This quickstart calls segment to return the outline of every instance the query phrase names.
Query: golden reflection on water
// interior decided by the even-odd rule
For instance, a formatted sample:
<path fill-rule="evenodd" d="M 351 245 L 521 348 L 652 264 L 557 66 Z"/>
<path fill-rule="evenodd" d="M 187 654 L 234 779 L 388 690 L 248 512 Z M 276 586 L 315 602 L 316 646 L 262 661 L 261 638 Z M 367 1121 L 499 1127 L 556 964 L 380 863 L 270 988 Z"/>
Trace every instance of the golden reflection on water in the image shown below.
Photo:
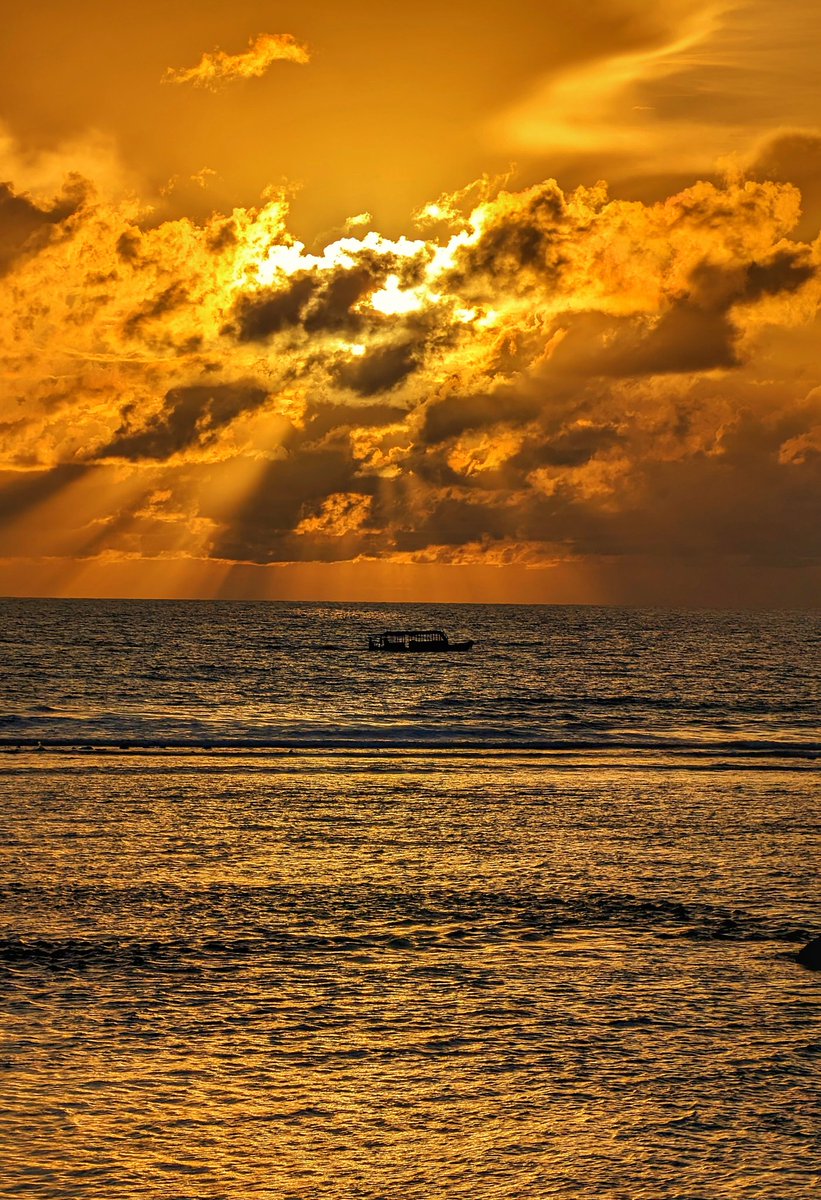
<path fill-rule="evenodd" d="M 661 770 L 662 763 L 448 756 L 77 756 L 18 755 L 0 762 L 7 828 L 2 850 L 4 1135 L 11 1148 L 10 1195 L 119 1198 L 217 1197 L 634 1197 L 729 1196 L 761 1200 L 809 1198 L 818 983 L 786 957 L 814 919 L 811 817 L 817 806 L 817 772 Z"/>

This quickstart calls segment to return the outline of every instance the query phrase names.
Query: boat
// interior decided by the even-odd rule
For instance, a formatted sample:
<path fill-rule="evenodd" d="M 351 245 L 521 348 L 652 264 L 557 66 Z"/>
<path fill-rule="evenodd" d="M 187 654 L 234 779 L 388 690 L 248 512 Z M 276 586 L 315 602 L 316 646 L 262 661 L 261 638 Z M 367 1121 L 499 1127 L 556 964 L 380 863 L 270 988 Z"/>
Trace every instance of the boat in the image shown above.
<path fill-rule="evenodd" d="M 400 631 L 386 631 L 380 634 L 370 636 L 368 640 L 368 649 L 374 651 L 382 651 L 406 653 L 433 652 L 457 652 L 470 650 L 474 644 L 473 640 L 451 641 L 442 630 L 402 630 Z"/>

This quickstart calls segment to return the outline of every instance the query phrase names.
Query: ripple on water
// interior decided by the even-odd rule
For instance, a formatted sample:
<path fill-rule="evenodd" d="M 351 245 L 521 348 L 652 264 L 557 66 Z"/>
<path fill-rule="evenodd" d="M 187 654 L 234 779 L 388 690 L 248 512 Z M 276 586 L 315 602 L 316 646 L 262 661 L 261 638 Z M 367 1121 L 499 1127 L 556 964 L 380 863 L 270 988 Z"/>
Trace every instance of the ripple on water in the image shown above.
<path fill-rule="evenodd" d="M 510 1197 L 810 1200 L 817 1138 L 818 977 L 797 967 L 792 956 L 812 930 L 815 910 L 813 821 L 818 798 L 804 778 L 764 773 L 712 776 L 589 768 L 577 775 L 527 763 L 463 762 L 458 773 L 436 766 L 377 776 L 364 763 L 339 775 L 334 760 L 315 760 L 311 769 L 176 772 L 173 763 L 119 775 L 72 769 L 19 773 L 6 814 L 0 911 L 2 1130 L 12 1153 L 5 1186 L 31 1197 L 186 1198 Z"/>

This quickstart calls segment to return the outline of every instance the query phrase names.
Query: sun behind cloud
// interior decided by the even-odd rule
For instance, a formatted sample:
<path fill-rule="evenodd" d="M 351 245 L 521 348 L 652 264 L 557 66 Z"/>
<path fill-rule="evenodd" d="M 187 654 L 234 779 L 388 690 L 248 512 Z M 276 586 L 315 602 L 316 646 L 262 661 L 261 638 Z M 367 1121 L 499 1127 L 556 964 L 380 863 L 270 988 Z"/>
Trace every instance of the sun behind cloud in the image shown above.
<path fill-rule="evenodd" d="M 0 341 L 6 367 L 5 422 L 0 431 L 7 522 L 0 553 L 19 554 L 35 542 L 46 556 L 211 560 L 220 564 L 386 561 L 409 564 L 547 566 L 591 557 L 757 555 L 784 564 L 817 537 L 810 514 L 818 483 L 818 407 L 814 388 L 781 365 L 784 339 L 810 341 L 820 293 L 818 247 L 791 239 L 801 200 L 793 185 L 737 178 L 721 186 L 701 182 L 652 205 L 609 199 L 604 186 L 565 192 L 552 180 L 519 191 L 502 188 L 466 209 L 447 196 L 434 206 L 449 217 L 434 236 L 345 235 L 313 253 L 289 233 L 287 204 L 282 196 L 196 224 L 185 219 L 144 226 L 133 204 L 102 204 L 79 180 L 45 207 L 6 188 L 0 214 L 7 216 L 3 286 L 17 305 Z"/>

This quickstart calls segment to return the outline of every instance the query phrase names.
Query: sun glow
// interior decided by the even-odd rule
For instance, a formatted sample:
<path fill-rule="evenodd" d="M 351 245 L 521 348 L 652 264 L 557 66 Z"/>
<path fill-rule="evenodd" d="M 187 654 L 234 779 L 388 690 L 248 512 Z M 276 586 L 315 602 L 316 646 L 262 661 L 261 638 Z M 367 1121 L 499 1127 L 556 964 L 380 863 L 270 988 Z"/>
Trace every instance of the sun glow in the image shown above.
<path fill-rule="evenodd" d="M 370 300 L 370 306 L 375 310 L 389 316 L 412 313 L 419 310 L 425 302 L 435 302 L 440 298 L 423 287 L 402 289 L 398 276 L 394 275 L 388 275 L 383 288 L 371 295 Z"/>

